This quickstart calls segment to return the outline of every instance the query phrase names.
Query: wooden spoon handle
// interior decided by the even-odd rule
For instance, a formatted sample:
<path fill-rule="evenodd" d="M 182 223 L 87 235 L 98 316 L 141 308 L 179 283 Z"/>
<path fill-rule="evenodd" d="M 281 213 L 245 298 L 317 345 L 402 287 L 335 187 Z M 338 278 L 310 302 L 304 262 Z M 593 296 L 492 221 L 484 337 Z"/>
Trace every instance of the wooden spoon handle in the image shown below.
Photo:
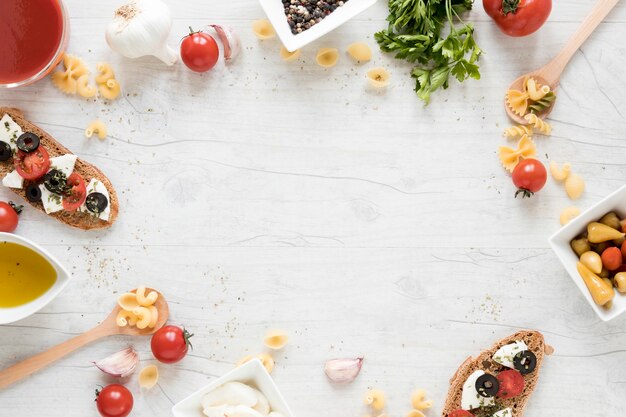
<path fill-rule="evenodd" d="M 565 46 L 555 58 L 542 69 L 542 77 L 547 80 L 550 85 L 556 85 L 558 82 L 563 71 L 568 63 L 576 52 L 619 1 L 620 0 L 598 0 L 595 6 L 573 36 L 569 40 Z"/>
<path fill-rule="evenodd" d="M 94 328 L 89 331 L 60 344 L 0 371 L 0 390 L 24 378 L 56 361 L 79 348 L 91 342 L 106 336 L 113 334 L 110 327 L 100 325 Z"/>

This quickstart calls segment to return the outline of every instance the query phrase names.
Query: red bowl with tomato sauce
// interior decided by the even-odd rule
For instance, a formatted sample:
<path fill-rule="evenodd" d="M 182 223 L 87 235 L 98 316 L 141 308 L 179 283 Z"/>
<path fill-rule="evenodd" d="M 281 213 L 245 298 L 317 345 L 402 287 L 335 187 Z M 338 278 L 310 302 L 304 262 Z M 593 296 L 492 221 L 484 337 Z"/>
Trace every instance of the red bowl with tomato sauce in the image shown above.
<path fill-rule="evenodd" d="M 0 88 L 11 88 L 32 83 L 46 76 L 61 60 L 69 39 L 69 17 L 63 5 L 62 0 L 0 0 Z"/>

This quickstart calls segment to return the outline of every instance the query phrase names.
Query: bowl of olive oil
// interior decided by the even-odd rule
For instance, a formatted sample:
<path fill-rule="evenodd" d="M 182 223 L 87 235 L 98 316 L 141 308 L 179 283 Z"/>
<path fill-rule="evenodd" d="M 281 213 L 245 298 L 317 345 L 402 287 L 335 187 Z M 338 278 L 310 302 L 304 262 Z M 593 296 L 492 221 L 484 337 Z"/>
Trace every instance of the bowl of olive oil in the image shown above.
<path fill-rule="evenodd" d="M 51 255 L 45 250 L 29 240 L 13 234 L 0 233 L 0 324 L 11 323 L 29 316 L 37 312 L 55 298 L 67 285 L 70 275 L 66 269 Z"/>

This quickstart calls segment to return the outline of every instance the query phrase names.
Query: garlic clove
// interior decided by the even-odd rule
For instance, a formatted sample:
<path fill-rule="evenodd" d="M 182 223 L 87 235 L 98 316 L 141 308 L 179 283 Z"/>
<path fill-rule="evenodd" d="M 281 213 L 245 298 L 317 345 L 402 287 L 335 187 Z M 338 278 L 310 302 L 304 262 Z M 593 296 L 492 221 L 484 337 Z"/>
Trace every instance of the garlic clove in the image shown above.
<path fill-rule="evenodd" d="M 360 372 L 364 358 L 360 357 L 361 358 L 347 359 L 335 359 L 327 361 L 324 369 L 325 373 L 330 380 L 337 383 L 350 383 L 357 377 Z"/>
<path fill-rule="evenodd" d="M 157 366 L 153 365 L 148 365 L 141 370 L 138 378 L 140 387 L 147 389 L 153 388 L 157 383 L 159 378 L 159 374 Z"/>
<path fill-rule="evenodd" d="M 264 345 L 269 348 L 275 350 L 279 350 L 285 347 L 288 342 L 288 337 L 287 333 L 281 330 L 270 330 L 266 335 L 264 341 Z"/>
<path fill-rule="evenodd" d="M 222 43 L 224 50 L 223 56 L 226 62 L 232 61 L 237 57 L 241 50 L 241 41 L 239 35 L 231 27 L 214 24 L 208 26 L 214 29 Z"/>
<path fill-rule="evenodd" d="M 258 401 L 258 396 L 254 389 L 240 382 L 229 382 L 211 391 L 204 396 L 202 400 L 202 407 L 206 409 L 207 408 L 223 405 L 243 405 L 251 408 L 257 405 Z"/>
<path fill-rule="evenodd" d="M 133 373 L 138 363 L 138 356 L 136 352 L 132 347 L 128 347 L 128 348 L 113 354 L 99 361 L 92 363 L 103 372 L 114 377 L 118 377 L 123 378 Z"/>

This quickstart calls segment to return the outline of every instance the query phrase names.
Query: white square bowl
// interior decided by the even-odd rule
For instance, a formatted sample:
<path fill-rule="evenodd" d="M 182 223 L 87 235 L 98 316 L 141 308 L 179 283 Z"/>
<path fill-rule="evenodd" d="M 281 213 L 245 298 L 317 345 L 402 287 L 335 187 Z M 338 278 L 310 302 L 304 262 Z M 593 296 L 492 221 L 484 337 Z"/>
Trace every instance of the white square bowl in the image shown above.
<path fill-rule="evenodd" d="M 0 325 L 14 322 L 27 317 L 35 313 L 45 306 L 60 294 L 60 293 L 68 284 L 70 277 L 69 272 L 62 266 L 58 260 L 40 246 L 29 240 L 14 234 L 0 232 L 0 245 L 4 242 L 14 243 L 29 248 L 42 256 L 52 265 L 56 272 L 57 277 L 55 283 L 43 295 L 28 303 L 20 306 L 8 308 L 0 308 Z"/>
<path fill-rule="evenodd" d="M 294 35 L 291 31 L 281 0 L 259 0 L 268 18 L 272 24 L 278 36 L 287 50 L 294 51 L 314 41 L 333 30 L 373 5 L 378 0 L 350 0 L 325 17 L 322 21 L 301 33 Z"/>
<path fill-rule="evenodd" d="M 570 241 L 586 230 L 587 224 L 591 222 L 596 221 L 607 213 L 613 211 L 621 218 L 626 217 L 626 184 L 572 220 L 549 238 L 549 242 L 553 250 L 574 282 L 578 287 L 587 301 L 599 317 L 604 321 L 608 321 L 618 316 L 626 311 L 626 296 L 617 292 L 613 300 L 611 308 L 607 309 L 597 305 L 593 300 L 585 284 L 579 274 L 576 266 L 579 258 L 570 246 Z"/>
<path fill-rule="evenodd" d="M 205 417 L 202 411 L 201 401 L 204 395 L 222 385 L 226 383 L 236 381 L 248 384 L 262 392 L 266 397 L 269 403 L 271 410 L 281 413 L 286 417 L 294 417 L 287 404 L 271 377 L 258 359 L 255 359 L 236 368 L 192 394 L 175 405 L 172 410 L 175 417 Z"/>

